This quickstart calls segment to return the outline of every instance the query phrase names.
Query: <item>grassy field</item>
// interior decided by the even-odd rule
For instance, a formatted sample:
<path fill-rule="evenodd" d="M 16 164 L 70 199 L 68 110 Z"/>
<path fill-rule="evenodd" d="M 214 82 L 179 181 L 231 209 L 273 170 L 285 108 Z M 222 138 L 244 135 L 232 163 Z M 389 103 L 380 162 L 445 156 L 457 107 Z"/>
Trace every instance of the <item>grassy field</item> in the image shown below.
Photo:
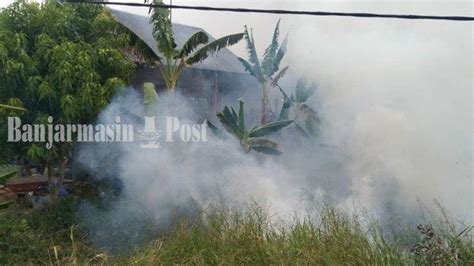
<path fill-rule="evenodd" d="M 237 264 L 254 265 L 280 264 L 287 265 L 437 265 L 456 264 L 461 265 L 474 265 L 474 249 L 469 228 L 455 228 L 445 220 L 441 226 L 433 227 L 426 225 L 393 234 L 386 234 L 391 228 L 382 227 L 373 222 L 368 224 L 360 217 L 350 216 L 329 206 L 324 207 L 316 221 L 301 220 L 290 223 L 271 222 L 265 210 L 258 207 L 249 207 L 246 211 L 238 212 L 219 207 L 202 212 L 202 220 L 190 222 L 182 220 L 171 229 L 156 235 L 135 249 L 126 252 L 113 254 L 92 246 L 88 241 L 87 234 L 80 224 L 76 223 L 75 202 L 63 202 L 59 207 L 46 211 L 34 211 L 15 208 L 0 212 L 0 264 L 130 264 L 147 265 L 154 264 L 233 265 Z"/>

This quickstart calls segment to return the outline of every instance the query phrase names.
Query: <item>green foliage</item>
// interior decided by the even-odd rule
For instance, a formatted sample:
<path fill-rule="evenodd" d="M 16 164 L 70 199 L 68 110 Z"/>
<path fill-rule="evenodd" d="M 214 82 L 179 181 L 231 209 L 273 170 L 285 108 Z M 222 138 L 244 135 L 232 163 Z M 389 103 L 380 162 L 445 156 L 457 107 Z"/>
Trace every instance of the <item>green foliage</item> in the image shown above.
<path fill-rule="evenodd" d="M 159 109 L 157 104 L 159 100 L 159 97 L 155 89 L 155 87 L 153 83 L 144 83 L 143 89 L 144 97 L 144 114 L 147 115 L 152 116 L 159 112 Z"/>
<path fill-rule="evenodd" d="M 17 106 L 21 105 L 35 111 L 49 114 L 59 119 L 69 121 L 73 119 L 77 122 L 85 122 L 95 118 L 96 114 L 105 106 L 117 88 L 111 88 L 111 82 L 118 87 L 118 82 L 112 82 L 120 79 L 122 86 L 128 80 L 133 70 L 133 66 L 123 55 L 119 48 L 125 46 L 128 38 L 126 33 L 120 32 L 120 27 L 103 8 L 73 4 L 58 5 L 54 3 L 47 3 L 41 6 L 37 4 L 24 1 L 18 1 L 4 10 L 4 22 L 6 26 L 0 32 L 0 67 L 5 69 L 0 75 L 0 79 L 5 80 L 0 84 L 1 99 L 5 101 L 17 100 Z M 32 112 L 31 116 L 37 115 Z"/>
<path fill-rule="evenodd" d="M 220 122 L 229 133 L 237 138 L 245 151 L 249 152 L 252 150 L 266 154 L 277 155 L 282 154 L 277 148 L 277 143 L 274 142 L 267 139 L 261 138 L 276 132 L 289 125 L 293 122 L 291 121 L 280 121 L 262 125 L 263 126 L 255 126 L 249 129 L 248 130 L 245 124 L 244 105 L 244 100 L 239 99 L 239 112 L 237 113 L 234 108 L 225 106 L 222 112 L 218 113 L 217 116 Z M 215 132 L 217 128 L 208 122 L 213 132 Z"/>
<path fill-rule="evenodd" d="M 144 88 L 143 86 L 144 92 L 144 104 L 151 104 L 157 102 L 159 99 L 158 95 L 155 89 L 155 87 L 153 83 L 144 83 Z"/>
<path fill-rule="evenodd" d="M 305 80 L 301 79 L 298 82 L 294 93 L 292 93 L 290 97 L 280 88 L 284 101 L 279 117 L 280 120 L 287 120 L 291 117 L 294 122 L 294 126 L 304 135 L 308 137 L 313 137 L 317 136 L 318 132 L 319 123 L 319 119 L 316 112 L 311 107 L 306 104 L 306 101 L 313 95 L 316 88 L 315 84 L 308 84 Z"/>
<path fill-rule="evenodd" d="M 275 119 L 269 99 L 269 90 L 275 87 L 279 81 L 286 73 L 289 67 L 287 66 L 280 69 L 280 64 L 287 50 L 288 34 L 280 45 L 278 40 L 280 31 L 279 32 L 280 19 L 276 24 L 271 44 L 266 49 L 262 60 L 259 59 L 256 48 L 252 29 L 248 30 L 247 26 L 245 26 L 244 37 L 247 43 L 248 61 L 239 57 L 238 59 L 243 65 L 246 71 L 256 78 L 260 85 L 262 92 L 262 104 L 261 123 L 264 124 L 272 121 Z"/>
<path fill-rule="evenodd" d="M 8 116 L 19 116 L 23 114 L 23 113 L 27 111 L 26 109 L 20 106 L 0 104 L 0 119 L 4 120 L 3 119 Z M 4 145 L 0 145 L 0 164 L 10 162 L 13 157 L 18 153 L 12 145 L 8 145 L 2 144 Z M 7 136 L 7 128 L 4 121 L 0 121 L 0 136 Z M 14 103 L 14 100 L 10 100 L 9 103 Z M 0 178 L 0 184 L 2 183 L 1 180 L 3 178 Z"/>
<path fill-rule="evenodd" d="M 189 56 L 198 46 L 208 43 L 209 39 L 209 38 L 206 33 L 202 32 L 203 31 L 199 31 L 195 33 L 190 37 L 189 37 L 183 45 L 178 54 L 177 57 L 180 58 Z"/>
<path fill-rule="evenodd" d="M 47 117 L 51 115 L 56 123 L 91 123 L 116 93 L 121 91 L 133 73 L 133 64 L 124 56 L 122 49 L 130 44 L 130 35 L 124 27 L 118 24 L 102 6 L 75 4 L 58 4 L 53 1 L 48 1 L 43 4 L 22 0 L 17 0 L 1 12 L 0 46 L 0 101 L 19 109 L 24 108 L 30 111 L 21 113 L 22 123 L 47 123 Z M 73 146 L 67 143 L 59 143 L 50 150 L 46 150 L 44 145 L 24 143 L 4 143 L 2 149 L 15 151 L 17 155 L 36 161 L 44 165 L 48 164 L 59 165 L 62 158 L 69 156 Z M 0 134 L 6 139 L 5 123 L 0 123 Z"/>
<path fill-rule="evenodd" d="M 77 223 L 78 202 L 71 199 L 60 203 L 57 207 L 42 211 L 24 212 L 12 208 L 0 212 L 0 265 L 49 264 L 67 265 L 72 264 L 86 265 L 90 264 L 115 265 L 172 265 L 176 264 L 221 265 L 407 265 L 472 265 L 474 257 L 474 248 L 471 227 L 453 226 L 446 218 L 442 218 L 443 223 L 433 229 L 433 233 L 419 238 L 416 232 L 409 227 L 398 228 L 394 225 L 380 225 L 364 215 L 350 215 L 329 205 L 322 206 L 316 215 L 303 219 L 295 218 L 285 223 L 276 221 L 264 208 L 254 205 L 241 209 L 211 206 L 200 213 L 201 220 L 183 220 L 169 229 L 153 236 L 157 239 L 148 245 L 135 247 L 132 254 L 120 254 L 113 256 L 91 246 L 86 239 L 88 233 L 82 225 Z M 454 251 L 454 257 L 444 253 L 434 252 L 441 244 L 445 251 Z M 428 242 L 427 249 L 421 249 L 422 253 L 413 251 L 416 247 Z M 428 244 L 435 237 L 440 239 L 434 245 Z M 414 246 L 415 242 L 407 240 L 419 239 L 419 243 Z M 124 238 L 115 241 L 126 241 Z"/>
<path fill-rule="evenodd" d="M 12 208 L 0 212 L 0 264 L 5 265 L 43 265 L 50 264 L 65 265 L 76 264 L 80 261 L 84 264 L 89 264 L 94 261 L 94 256 L 99 254 L 90 247 L 86 245 L 85 237 L 76 226 L 75 220 L 77 207 L 77 203 L 73 200 L 60 201 L 60 204 L 54 208 L 41 211 L 24 213 L 20 210 Z"/>
<path fill-rule="evenodd" d="M 0 165 L 0 185 L 5 185 L 6 181 L 11 178 L 17 175 L 18 173 L 18 167 L 17 167 L 13 165 Z"/>
<path fill-rule="evenodd" d="M 208 43 L 204 46 L 198 50 L 186 60 L 186 65 L 192 65 L 200 62 L 204 60 L 213 54 L 224 48 L 231 46 L 239 42 L 243 37 L 243 33 L 236 33 L 238 34 L 227 35 L 229 36 L 222 37 L 212 42 Z"/>
<path fill-rule="evenodd" d="M 150 21 L 153 25 L 153 34 L 157 42 L 158 49 L 162 53 L 164 58 L 150 56 L 150 49 L 143 47 L 141 42 L 137 42 L 137 50 L 143 53 L 143 57 L 149 60 L 157 61 L 159 66 L 160 71 L 168 89 L 173 90 L 175 89 L 180 75 L 183 68 L 200 62 L 222 49 L 235 44 L 243 38 L 245 34 L 241 33 L 225 36 L 209 43 L 209 38 L 205 32 L 201 31 L 195 33 L 186 40 L 182 47 L 178 49 L 174 39 L 172 23 L 169 10 L 164 8 L 155 8 L 151 7 L 149 11 L 150 15 Z M 145 0 L 145 3 L 163 4 L 163 0 Z"/>
<path fill-rule="evenodd" d="M 283 224 L 272 220 L 270 214 L 259 206 L 252 206 L 243 211 L 239 211 L 223 208 L 213 208 L 206 210 L 201 223 L 182 223 L 176 226 L 170 233 L 150 244 L 148 248 L 137 251 L 135 256 L 125 258 L 119 262 L 126 264 L 134 263 L 150 265 L 190 264 L 207 265 L 433 265 L 432 261 L 422 260 L 416 255 L 410 253 L 410 247 L 398 245 L 404 240 L 404 235 L 395 235 L 392 242 L 381 234 L 393 228 L 381 228 L 377 225 L 358 216 L 351 216 L 341 211 L 329 206 L 322 208 L 318 218 L 299 220 Z M 457 243 L 450 246 L 451 249 L 460 249 L 470 245 L 469 251 L 462 253 L 452 265 L 472 265 L 472 256 L 474 252 L 472 239 L 467 235 L 462 235 L 459 240 L 464 244 Z M 370 228 L 375 228 L 376 233 L 367 232 L 363 225 L 368 223 Z M 453 235 L 442 239 L 445 241 Z"/>

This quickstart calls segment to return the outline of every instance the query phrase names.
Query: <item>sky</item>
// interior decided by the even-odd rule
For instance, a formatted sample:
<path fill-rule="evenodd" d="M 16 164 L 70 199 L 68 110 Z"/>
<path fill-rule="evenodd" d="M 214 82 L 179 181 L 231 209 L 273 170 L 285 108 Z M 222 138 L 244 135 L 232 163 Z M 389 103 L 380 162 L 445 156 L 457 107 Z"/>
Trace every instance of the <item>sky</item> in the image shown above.
<path fill-rule="evenodd" d="M 173 4 L 180 5 L 195 5 L 221 7 L 263 8 L 280 9 L 324 11 L 357 12 L 392 13 L 405 14 L 473 16 L 473 6 L 471 1 L 453 1 L 449 0 L 433 1 L 411 1 L 403 0 L 395 1 L 379 0 L 375 1 L 331 0 L 318 1 L 310 0 L 224 0 L 206 0 L 202 1 L 192 0 L 173 0 Z M 282 18 L 281 31 L 286 32 L 298 27 L 298 21 L 305 24 L 332 21 L 338 23 L 342 22 L 350 23 L 359 21 L 382 24 L 391 23 L 392 20 L 371 20 L 352 18 L 329 18 L 263 14 L 250 14 L 185 10 L 174 10 L 173 15 L 173 21 L 203 28 L 216 38 L 232 32 L 240 32 L 245 24 L 253 28 L 255 33 L 264 32 L 268 35 L 260 41 L 261 34 L 256 34 L 257 42 L 257 49 L 264 50 L 274 26 L 278 19 Z M 144 7 L 135 7 L 111 6 L 111 7 L 139 14 L 147 15 L 148 8 Z M 242 44 L 231 48 L 233 52 L 241 56 L 245 55 L 245 48 Z M 8 5 L 14 0 L 0 0 L 0 8 Z M 115 2 L 130 2 L 143 3 L 143 0 L 115 0 Z"/>

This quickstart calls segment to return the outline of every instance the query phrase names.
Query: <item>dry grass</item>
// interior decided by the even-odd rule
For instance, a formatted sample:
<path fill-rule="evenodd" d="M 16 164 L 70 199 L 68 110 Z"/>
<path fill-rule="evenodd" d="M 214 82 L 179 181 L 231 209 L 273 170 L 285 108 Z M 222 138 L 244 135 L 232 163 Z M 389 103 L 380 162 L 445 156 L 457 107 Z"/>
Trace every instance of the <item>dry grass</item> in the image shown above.
<path fill-rule="evenodd" d="M 421 233 L 408 233 L 390 237 L 389 241 L 382 233 L 383 229 L 374 223 L 368 225 L 358 217 L 350 216 L 329 206 L 324 207 L 317 219 L 296 220 L 290 224 L 271 221 L 265 210 L 256 206 L 240 212 L 223 208 L 214 208 L 203 214 L 203 219 L 199 221 L 178 223 L 174 228 L 128 255 L 110 255 L 88 245 L 80 229 L 73 225 L 74 221 L 72 216 L 58 222 L 59 216 L 74 209 L 59 210 L 40 214 L 11 212 L 0 213 L 0 264 L 107 264 L 169 265 L 173 264 L 212 265 L 265 265 L 270 264 L 291 265 L 437 265 L 455 264 L 460 265 L 472 265 L 474 261 L 474 251 L 470 226 L 461 231 L 444 218 L 443 228 L 424 224 L 419 227 Z M 417 241 L 412 245 L 408 244 L 407 237 Z"/>

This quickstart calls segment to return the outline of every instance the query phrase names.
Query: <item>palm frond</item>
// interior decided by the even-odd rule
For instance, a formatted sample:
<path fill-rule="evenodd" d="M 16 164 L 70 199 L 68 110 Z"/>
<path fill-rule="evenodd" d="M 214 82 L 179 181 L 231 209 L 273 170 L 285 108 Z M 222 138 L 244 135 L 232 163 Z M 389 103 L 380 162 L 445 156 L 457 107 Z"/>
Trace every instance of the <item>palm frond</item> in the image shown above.
<path fill-rule="evenodd" d="M 280 86 L 277 86 L 281 93 L 282 93 L 284 102 L 281 109 L 280 113 L 279 118 L 280 121 L 287 120 L 289 120 L 289 115 L 291 106 L 293 105 L 293 101 Z"/>
<path fill-rule="evenodd" d="M 207 120 L 206 119 L 206 123 L 208 127 L 215 136 L 219 137 L 223 137 L 223 132 L 216 126 L 211 122 Z"/>
<path fill-rule="evenodd" d="M 191 65 L 195 63 L 201 62 L 214 53 L 215 53 L 222 49 L 235 44 L 240 41 L 244 37 L 244 33 L 237 33 L 239 34 L 234 34 L 223 37 L 216 40 L 208 44 L 201 48 L 197 51 L 189 58 L 186 61 L 187 64 Z"/>
<path fill-rule="evenodd" d="M 257 79 L 260 83 L 264 82 L 264 78 L 263 78 L 261 70 L 257 65 L 253 65 L 253 66 L 246 60 L 242 58 L 238 57 L 238 60 L 243 64 L 245 71 L 249 72 L 249 73 Z"/>
<path fill-rule="evenodd" d="M 188 38 L 181 49 L 177 57 L 180 58 L 186 57 L 190 54 L 200 45 L 207 44 L 209 40 L 209 38 L 206 33 L 202 31 L 198 31 Z"/>
<path fill-rule="evenodd" d="M 269 45 L 265 51 L 262 62 L 262 67 L 263 71 L 266 76 L 270 76 L 273 74 L 272 72 L 275 67 L 275 61 L 278 49 L 279 49 L 278 36 L 279 38 L 279 30 L 280 20 L 278 20 L 277 24 L 276 24 L 271 44 Z"/>
<path fill-rule="evenodd" d="M 278 147 L 277 143 L 274 142 L 267 139 L 250 139 L 249 142 L 250 145 L 250 149 L 255 150 L 255 151 L 270 155 L 279 155 L 282 153 L 276 148 Z"/>
<path fill-rule="evenodd" d="M 283 90 L 279 87 L 278 87 L 282 93 L 284 98 L 284 102 L 281 109 L 280 113 L 279 118 L 280 121 L 287 120 L 289 119 L 289 115 L 291 106 L 292 106 L 292 102 L 291 100 Z"/>
<path fill-rule="evenodd" d="M 174 55 L 176 44 L 174 40 L 172 24 L 170 18 L 170 13 L 168 9 L 162 8 L 150 8 L 150 22 L 153 26 L 152 32 L 158 44 L 158 47 L 161 53 L 162 53 L 168 58 L 172 58 Z M 155 4 L 163 4 L 163 0 L 153 0 L 152 2 Z M 150 1 L 145 0 L 146 3 Z"/>
<path fill-rule="evenodd" d="M 261 137 L 275 132 L 289 125 L 294 121 L 292 120 L 286 120 L 284 121 L 279 121 L 270 123 L 260 126 L 249 132 L 249 137 L 253 138 L 257 137 Z"/>
<path fill-rule="evenodd" d="M 142 39 L 138 38 L 132 45 L 135 53 L 139 60 L 142 60 L 151 65 L 156 61 L 159 61 L 160 59 L 155 53 Z"/>
<path fill-rule="evenodd" d="M 227 106 L 225 107 L 224 107 L 223 111 L 217 114 L 218 119 L 227 130 L 228 131 L 232 134 L 238 137 L 239 137 L 238 130 L 237 126 L 236 121 L 232 115 L 230 110 Z"/>
<path fill-rule="evenodd" d="M 274 87 L 278 84 L 279 80 L 284 77 L 289 68 L 289 66 L 286 66 L 277 73 L 274 78 L 271 79 L 272 84 L 270 84 Z"/>
<path fill-rule="evenodd" d="M 231 114 L 234 122 L 237 124 L 237 122 L 239 119 L 239 117 L 236 111 L 233 107 L 230 107 Z"/>
<path fill-rule="evenodd" d="M 275 148 L 279 147 L 277 143 L 267 139 L 259 138 L 250 138 L 248 141 L 249 145 L 261 146 L 265 146 Z"/>
<path fill-rule="evenodd" d="M 309 97 L 311 97 L 316 89 L 316 88 L 315 84 L 308 85 L 305 79 L 300 79 L 297 84 L 295 91 L 295 99 L 296 101 L 301 103 L 306 102 Z"/>
<path fill-rule="evenodd" d="M 273 67 L 272 71 L 270 71 L 270 76 L 274 74 L 279 68 L 282 60 L 285 54 L 286 54 L 288 41 L 288 33 L 287 33 L 276 55 L 275 56 Z"/>
<path fill-rule="evenodd" d="M 252 76 L 256 77 L 256 73 L 253 70 L 253 68 L 251 64 L 246 60 L 240 57 L 238 57 L 238 60 L 243 64 L 245 71 L 249 72 Z"/>
<path fill-rule="evenodd" d="M 157 41 L 159 51 L 167 58 L 174 58 L 175 56 L 175 52 L 176 44 L 174 41 L 173 33 L 169 31 L 160 31 L 155 37 Z"/>
<path fill-rule="evenodd" d="M 247 50 L 249 54 L 249 62 L 256 65 L 259 69 L 260 67 L 260 63 L 258 58 L 257 51 L 255 46 L 255 42 L 253 36 L 253 32 L 249 33 L 247 26 L 245 26 L 245 32 L 244 30 L 245 39 L 247 43 Z"/>

